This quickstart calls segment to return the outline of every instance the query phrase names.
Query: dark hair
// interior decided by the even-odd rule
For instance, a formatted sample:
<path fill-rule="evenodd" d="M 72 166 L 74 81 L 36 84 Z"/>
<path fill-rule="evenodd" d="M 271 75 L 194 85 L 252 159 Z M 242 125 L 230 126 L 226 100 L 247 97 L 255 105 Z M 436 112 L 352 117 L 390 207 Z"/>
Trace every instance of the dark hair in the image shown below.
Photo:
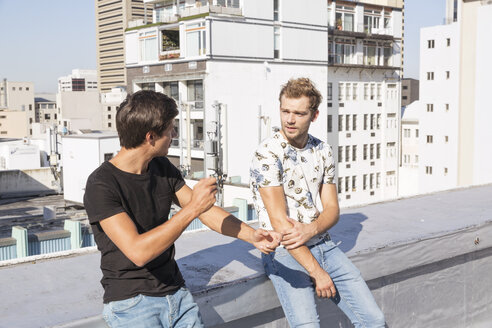
<path fill-rule="evenodd" d="M 292 98 L 296 99 L 305 96 L 309 98 L 310 102 L 310 108 L 312 111 L 316 111 L 321 103 L 322 97 L 320 92 L 316 88 L 313 82 L 308 78 L 300 78 L 296 79 L 290 79 L 287 83 L 283 85 L 279 97 L 280 102 L 283 95 L 284 95 L 288 98 Z"/>
<path fill-rule="evenodd" d="M 147 90 L 142 90 L 128 96 L 120 105 L 116 115 L 116 127 L 119 137 L 121 146 L 127 148 L 135 148 L 139 146 L 143 143 L 148 132 L 153 132 L 159 136 L 167 129 L 178 113 L 176 102 L 171 98 L 161 93 Z"/>

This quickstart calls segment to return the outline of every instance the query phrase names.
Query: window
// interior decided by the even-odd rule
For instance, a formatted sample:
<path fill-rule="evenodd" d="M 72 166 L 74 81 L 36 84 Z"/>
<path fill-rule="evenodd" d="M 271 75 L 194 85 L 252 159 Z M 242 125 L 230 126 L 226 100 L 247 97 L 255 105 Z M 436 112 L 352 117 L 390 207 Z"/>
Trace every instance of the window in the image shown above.
<path fill-rule="evenodd" d="M 370 189 L 374 189 L 374 175 L 372 172 L 369 176 L 369 187 Z"/>
<path fill-rule="evenodd" d="M 449 38 L 446 39 L 447 45 L 447 47 L 449 47 L 451 43 L 451 39 Z"/>
<path fill-rule="evenodd" d="M 342 191 L 342 182 L 343 184 L 342 178 L 338 178 L 338 193 L 341 193 Z"/>
<path fill-rule="evenodd" d="M 381 89 L 382 87 L 380 83 L 378 83 L 377 86 L 377 100 L 381 100 Z"/>
<path fill-rule="evenodd" d="M 446 71 L 446 79 L 449 79 L 450 77 L 450 71 Z"/>
<path fill-rule="evenodd" d="M 14 87 L 12 87 L 12 91 L 15 91 L 17 89 Z"/>
<path fill-rule="evenodd" d="M 335 20 L 337 30 L 352 31 L 354 31 L 354 8 L 349 6 L 337 5 L 336 8 Z"/>
<path fill-rule="evenodd" d="M 434 72 L 427 72 L 427 80 L 434 80 Z"/>
<path fill-rule="evenodd" d="M 447 175 L 448 173 L 448 168 L 445 167 L 444 170 L 444 175 Z"/>
<path fill-rule="evenodd" d="M 339 95 L 338 100 L 341 101 L 344 99 L 344 85 L 343 83 L 339 83 L 338 85 L 338 89 Z"/>
<path fill-rule="evenodd" d="M 179 101 L 178 82 L 176 81 L 172 82 L 165 82 L 162 84 L 163 92 L 166 95 L 172 98 L 178 102 Z"/>
<path fill-rule="evenodd" d="M 363 190 L 366 190 L 367 188 L 367 174 L 364 174 L 363 177 Z"/>
<path fill-rule="evenodd" d="M 449 104 L 445 104 L 445 110 L 448 111 L 449 111 Z"/>
<path fill-rule="evenodd" d="M 104 156 L 104 161 L 108 161 L 112 159 L 113 157 L 113 153 L 105 153 Z"/>
<path fill-rule="evenodd" d="M 198 56 L 206 54 L 206 37 L 205 22 L 190 24 L 186 26 L 186 56 Z"/>
<path fill-rule="evenodd" d="M 32 124 L 33 123 L 33 119 L 31 118 L 29 118 L 29 123 Z"/>
<path fill-rule="evenodd" d="M 380 26 L 381 12 L 380 10 L 375 10 L 365 9 L 364 12 L 364 32 L 367 33 L 377 33 L 377 31 L 373 31 L 379 29 Z"/>
<path fill-rule="evenodd" d="M 405 138 L 409 138 L 410 136 L 410 129 L 406 129 L 405 127 L 404 132 L 404 136 Z"/>
<path fill-rule="evenodd" d="M 450 137 L 446 136 L 445 136 L 444 140 L 445 138 L 445 143 L 448 143 L 449 142 L 449 138 Z"/>
<path fill-rule="evenodd" d="M 379 171 L 376 175 L 376 188 L 380 188 L 381 173 L 380 175 Z"/>
<path fill-rule="evenodd" d="M 111 106 L 107 106 L 107 111 L 111 111 Z"/>
<path fill-rule="evenodd" d="M 374 100 L 375 94 L 375 84 L 371 84 L 370 87 L 370 99 L 373 100 Z"/>
<path fill-rule="evenodd" d="M 428 40 L 428 48 L 434 48 L 435 44 L 435 40 Z"/>
<path fill-rule="evenodd" d="M 370 130 L 373 130 L 375 126 L 375 116 L 374 114 L 370 114 Z"/>
<path fill-rule="evenodd" d="M 273 5 L 274 3 L 274 10 L 273 8 L 274 16 L 274 21 L 278 21 L 279 19 L 279 2 L 278 0 L 274 0 Z"/>
<path fill-rule="evenodd" d="M 158 46 L 157 35 L 155 31 L 149 31 L 145 32 L 139 32 L 139 57 L 140 61 L 157 61 L 158 57 Z"/>
<path fill-rule="evenodd" d="M 111 127 L 112 126 L 111 122 L 108 122 L 108 127 Z"/>
<path fill-rule="evenodd" d="M 350 177 L 345 177 L 345 192 L 348 192 L 349 191 Z"/>
<path fill-rule="evenodd" d="M 333 93 L 332 87 L 332 83 L 330 83 L 332 82 L 328 83 L 328 89 L 327 96 L 327 100 L 331 101 L 332 99 L 332 95 L 333 97 L 332 93 Z"/>
<path fill-rule="evenodd" d="M 328 115 L 327 125 L 327 129 L 328 131 L 326 132 L 332 132 L 332 115 Z"/>
<path fill-rule="evenodd" d="M 356 131 L 357 123 L 357 116 L 358 115 L 354 114 L 352 116 L 352 130 L 355 131 Z"/>
<path fill-rule="evenodd" d="M 274 58 L 279 59 L 280 57 L 280 27 L 274 27 Z"/>
<path fill-rule="evenodd" d="M 364 130 L 367 130 L 368 124 L 368 114 L 364 114 Z"/>
<path fill-rule="evenodd" d="M 340 146 L 338 148 L 338 161 L 339 163 L 343 162 L 343 148 L 344 147 Z"/>
<path fill-rule="evenodd" d="M 368 146 L 369 145 L 365 144 L 363 146 L 363 159 L 366 160 L 367 158 L 367 154 Z"/>
<path fill-rule="evenodd" d="M 352 148 L 352 161 L 354 161 L 355 162 L 357 158 L 357 145 L 353 145 Z"/>
<path fill-rule="evenodd" d="M 374 144 L 370 144 L 370 159 L 373 160 L 374 158 Z"/>
<path fill-rule="evenodd" d="M 433 143 L 433 136 L 431 135 L 427 135 L 427 143 Z"/>
<path fill-rule="evenodd" d="M 29 110 L 32 111 L 32 104 L 29 104 Z"/>
<path fill-rule="evenodd" d="M 343 115 L 338 115 L 338 130 L 339 132 L 343 131 Z"/>
<path fill-rule="evenodd" d="M 345 118 L 345 130 L 348 131 L 350 130 L 350 115 L 346 115 Z"/>
<path fill-rule="evenodd" d="M 109 113 L 107 117 L 109 119 L 111 119 L 111 115 Z"/>
<path fill-rule="evenodd" d="M 155 91 L 155 83 L 141 83 L 140 86 L 141 90 L 146 90 Z"/>
<path fill-rule="evenodd" d="M 203 84 L 202 80 L 189 80 L 188 82 L 187 80 L 188 101 L 194 102 L 195 106 L 194 108 L 197 109 L 203 109 Z M 177 92 L 177 81 L 176 83 L 176 94 Z"/>
<path fill-rule="evenodd" d="M 415 132 L 415 137 L 418 138 L 419 136 L 419 129 L 416 129 Z"/>
<path fill-rule="evenodd" d="M 356 190 L 356 176 L 352 176 L 352 192 L 355 192 Z"/>
<path fill-rule="evenodd" d="M 50 120 L 50 114 L 45 114 L 44 116 L 45 120 Z"/>
<path fill-rule="evenodd" d="M 381 149 L 381 145 L 379 142 L 376 146 L 376 159 L 380 159 Z"/>
<path fill-rule="evenodd" d="M 350 83 L 346 83 L 345 85 L 346 89 L 345 94 L 346 98 L 345 98 L 347 101 L 351 99 L 351 85 Z"/>
<path fill-rule="evenodd" d="M 433 104 L 427 104 L 427 112 L 433 112 Z"/>
<path fill-rule="evenodd" d="M 376 128 L 379 130 L 380 128 L 381 114 L 377 114 L 376 124 Z"/>
<path fill-rule="evenodd" d="M 364 86 L 364 100 L 368 100 L 369 98 L 369 84 L 365 83 Z"/>
<path fill-rule="evenodd" d="M 345 162 L 350 162 L 350 146 L 345 146 Z"/>
<path fill-rule="evenodd" d="M 415 155 L 415 163 L 418 163 L 419 157 L 418 159 L 418 155 Z"/>
<path fill-rule="evenodd" d="M 353 83 L 353 90 L 352 94 L 353 100 L 357 100 L 357 91 L 358 85 L 357 83 Z"/>
<path fill-rule="evenodd" d="M 19 87 L 19 91 L 22 91 L 22 87 Z"/>
<path fill-rule="evenodd" d="M 406 85 L 402 86 L 403 91 L 404 90 L 407 90 L 409 88 L 407 87 L 409 86 Z"/>
<path fill-rule="evenodd" d="M 431 175 L 432 175 L 432 166 L 428 166 L 424 167 L 426 168 L 426 174 Z"/>

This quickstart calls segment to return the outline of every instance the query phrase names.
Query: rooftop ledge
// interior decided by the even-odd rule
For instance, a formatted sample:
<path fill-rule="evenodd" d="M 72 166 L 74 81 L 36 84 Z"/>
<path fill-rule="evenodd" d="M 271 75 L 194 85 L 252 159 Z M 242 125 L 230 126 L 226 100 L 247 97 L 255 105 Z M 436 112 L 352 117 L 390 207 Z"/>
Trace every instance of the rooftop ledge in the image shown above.
<path fill-rule="evenodd" d="M 389 327 L 454 327 L 459 326 L 488 327 L 492 319 L 492 296 L 488 291 L 492 285 L 492 206 L 490 200 L 492 185 L 481 186 L 437 193 L 359 207 L 342 209 L 339 223 L 330 232 L 333 239 L 358 267 L 386 316 Z M 258 252 L 249 244 L 209 231 L 184 234 L 176 243 L 178 262 L 187 283 L 201 309 L 206 326 L 237 327 L 287 326 L 272 286 L 264 274 Z M 105 327 L 100 315 L 102 308 L 102 289 L 99 282 L 101 275 L 99 267 L 100 255 L 94 247 L 73 252 L 64 252 L 55 257 L 47 255 L 0 263 L 0 274 L 3 284 L 0 294 L 4 304 L 0 308 L 1 323 L 8 327 Z M 349 326 L 345 318 L 331 302 L 321 302 L 319 311 L 323 327 Z"/>

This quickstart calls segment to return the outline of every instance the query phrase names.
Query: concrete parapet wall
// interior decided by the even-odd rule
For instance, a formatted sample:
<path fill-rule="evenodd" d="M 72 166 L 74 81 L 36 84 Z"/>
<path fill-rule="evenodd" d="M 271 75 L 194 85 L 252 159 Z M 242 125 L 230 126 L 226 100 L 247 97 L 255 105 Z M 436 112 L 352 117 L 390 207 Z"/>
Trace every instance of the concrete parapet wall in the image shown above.
<path fill-rule="evenodd" d="M 23 170 L 4 170 L 0 171 L 0 198 L 4 198 L 13 197 L 21 195 L 41 195 L 54 194 L 58 192 L 58 185 L 49 167 L 44 168 Z"/>

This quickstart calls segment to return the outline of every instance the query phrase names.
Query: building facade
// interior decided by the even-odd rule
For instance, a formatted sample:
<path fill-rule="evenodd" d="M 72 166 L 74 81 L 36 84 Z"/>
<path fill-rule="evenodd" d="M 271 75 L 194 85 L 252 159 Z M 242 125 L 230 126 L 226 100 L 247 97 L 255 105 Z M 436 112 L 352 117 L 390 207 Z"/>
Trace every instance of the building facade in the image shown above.
<path fill-rule="evenodd" d="M 492 161 L 492 151 L 489 144 L 492 140 L 492 134 L 487 124 L 492 118 L 489 107 L 487 86 L 492 67 L 486 55 L 491 51 L 489 31 L 492 27 L 492 3 L 480 1 L 447 1 L 446 24 L 421 29 L 420 52 L 420 114 L 418 119 L 421 133 L 419 140 L 420 163 L 419 172 L 419 192 L 424 193 L 492 182 L 492 174 L 486 163 Z"/>
<path fill-rule="evenodd" d="M 95 70 L 87 70 L 73 69 L 71 75 L 59 78 L 58 83 L 58 92 L 56 95 L 57 113 L 57 122 L 59 130 L 64 133 L 75 130 L 86 129 L 102 129 L 102 119 L 100 99 L 100 95 L 97 88 L 97 77 Z"/>
<path fill-rule="evenodd" d="M 35 122 L 40 124 L 45 127 L 49 126 L 58 125 L 58 115 L 56 103 L 56 94 L 41 94 L 35 96 Z"/>
<path fill-rule="evenodd" d="M 401 89 L 402 87 L 401 96 L 402 94 L 401 106 L 404 107 L 408 106 L 410 104 L 419 99 L 419 80 L 418 80 L 411 78 L 403 78 L 401 82 Z"/>
<path fill-rule="evenodd" d="M 126 62 L 129 92 L 146 89 L 165 93 L 177 100 L 181 111 L 177 120 L 180 137 L 174 141 L 168 155 L 174 163 L 183 165 L 192 171 L 209 172 L 212 162 L 207 163 L 204 145 L 213 134 L 213 126 L 222 126 L 222 164 L 227 174 L 242 182 L 248 182 L 250 158 L 259 142 L 270 135 L 272 127 L 279 126 L 278 95 L 281 85 L 291 78 L 306 76 L 311 78 L 322 92 L 323 99 L 318 120 L 311 126 L 311 133 L 332 145 L 338 162 L 340 199 L 346 206 L 396 197 L 399 133 L 402 1 L 367 1 L 355 3 L 346 1 L 311 1 L 300 6 L 297 1 L 187 1 L 178 6 L 172 1 L 144 1 L 153 7 L 153 26 L 141 27 L 126 32 Z M 214 104 L 221 104 L 220 124 Z"/>
<path fill-rule="evenodd" d="M 111 92 L 105 93 L 101 93 L 101 102 L 102 124 L 102 129 L 107 130 L 116 131 L 116 124 L 115 120 L 117 111 L 119 109 L 119 105 L 126 99 L 127 93 L 124 87 L 111 88 Z"/>
<path fill-rule="evenodd" d="M 4 80 L 0 84 L 0 108 L 3 112 L 2 118 L 3 122 L 0 128 L 0 137 L 10 136 L 23 137 L 27 137 L 32 136 L 32 125 L 35 121 L 34 96 L 34 84 L 31 82 L 15 82 Z M 6 122 L 6 121 L 14 118 L 19 121 Z"/>
<path fill-rule="evenodd" d="M 95 0 L 96 20 L 96 38 L 97 60 L 97 72 L 99 91 L 102 93 L 110 92 L 112 88 L 126 85 L 125 56 L 125 37 L 124 39 L 125 31 L 130 25 L 131 21 L 140 21 L 138 24 L 142 25 L 147 23 L 146 17 L 151 15 L 146 15 L 146 11 L 145 6 L 142 0 L 125 0 L 121 1 L 107 0 Z"/>

